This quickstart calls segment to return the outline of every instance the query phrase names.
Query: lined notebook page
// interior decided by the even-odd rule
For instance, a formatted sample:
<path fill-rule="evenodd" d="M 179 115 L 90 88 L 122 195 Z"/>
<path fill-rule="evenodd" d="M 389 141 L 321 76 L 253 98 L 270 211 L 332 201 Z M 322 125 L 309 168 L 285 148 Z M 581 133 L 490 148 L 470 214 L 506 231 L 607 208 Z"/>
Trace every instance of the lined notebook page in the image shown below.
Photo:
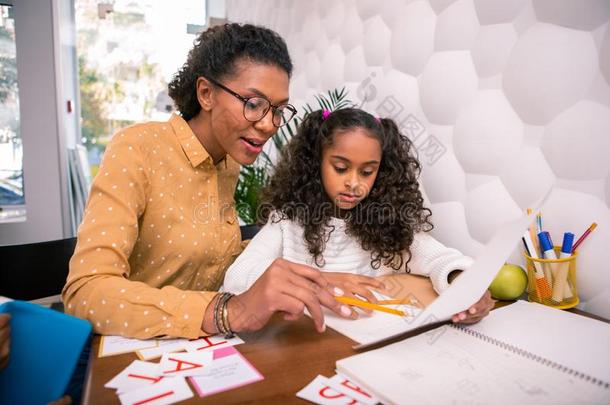
<path fill-rule="evenodd" d="M 570 368 L 590 375 L 606 382 L 610 383 L 610 324 L 582 316 L 544 306 L 540 304 L 523 301 L 518 301 L 510 305 L 493 311 L 481 322 L 467 328 L 517 347 Z"/>
<path fill-rule="evenodd" d="M 449 326 L 443 326 L 433 333 L 423 334 L 392 345 L 348 358 L 337 362 L 338 371 L 360 383 L 388 404 L 553 404 L 593 404 L 610 403 L 610 390 L 590 383 L 568 374 L 471 336 L 456 328 Z"/>
<path fill-rule="evenodd" d="M 445 326 L 382 348 L 337 361 L 338 371 L 353 379 L 380 397 L 385 403 L 462 404 L 510 404 L 519 403 L 554 404 L 591 404 L 610 403 L 610 389 L 556 368 L 552 365 L 526 357 L 509 347 L 502 347 L 497 341 L 503 342 L 608 382 L 603 376 L 607 375 L 610 364 L 608 332 L 610 325 L 560 311 L 525 302 L 519 303 L 494 311 L 480 323 L 466 330 Z M 496 340 L 484 340 L 470 333 L 478 333 Z"/>

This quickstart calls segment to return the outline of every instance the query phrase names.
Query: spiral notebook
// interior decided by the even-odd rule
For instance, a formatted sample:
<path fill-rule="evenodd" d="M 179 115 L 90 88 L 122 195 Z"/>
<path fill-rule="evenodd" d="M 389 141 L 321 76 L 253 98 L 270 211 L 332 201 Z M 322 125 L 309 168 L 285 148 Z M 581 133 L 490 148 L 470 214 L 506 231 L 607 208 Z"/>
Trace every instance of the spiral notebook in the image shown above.
<path fill-rule="evenodd" d="M 466 403 L 523 404 L 593 404 L 610 403 L 610 324 L 524 301 L 520 301 L 494 311 L 480 323 L 469 327 L 446 325 L 428 332 L 379 349 L 356 355 L 337 362 L 337 370 L 369 390 L 387 404 L 417 403 L 422 404 Z"/>

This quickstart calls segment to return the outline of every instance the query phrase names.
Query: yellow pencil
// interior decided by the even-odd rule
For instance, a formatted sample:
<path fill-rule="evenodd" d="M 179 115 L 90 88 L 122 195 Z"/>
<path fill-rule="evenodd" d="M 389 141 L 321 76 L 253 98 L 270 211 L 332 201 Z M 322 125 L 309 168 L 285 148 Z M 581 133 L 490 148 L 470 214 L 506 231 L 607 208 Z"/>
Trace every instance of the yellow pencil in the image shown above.
<path fill-rule="evenodd" d="M 378 304 L 374 304 L 367 301 L 361 300 L 354 298 L 347 297 L 335 296 L 335 299 L 339 302 L 349 305 L 368 309 L 377 311 L 384 312 L 400 316 L 405 316 L 405 313 L 402 311 L 390 308 L 387 308 L 383 306 Z"/>
<path fill-rule="evenodd" d="M 404 299 L 398 299 L 380 300 L 376 303 L 379 305 L 417 305 L 416 301 L 415 303 L 411 298 L 406 298 Z"/>

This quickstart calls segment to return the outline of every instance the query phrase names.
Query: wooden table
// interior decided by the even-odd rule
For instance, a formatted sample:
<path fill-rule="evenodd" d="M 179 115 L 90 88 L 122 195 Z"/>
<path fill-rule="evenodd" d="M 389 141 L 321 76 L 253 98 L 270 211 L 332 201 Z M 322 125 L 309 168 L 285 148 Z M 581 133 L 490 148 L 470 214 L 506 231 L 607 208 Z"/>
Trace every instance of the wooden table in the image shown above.
<path fill-rule="evenodd" d="M 264 380 L 206 398 L 201 398 L 196 395 L 183 403 L 214 403 L 231 404 L 247 402 L 252 403 L 307 403 L 294 395 L 320 374 L 330 377 L 335 374 L 335 361 L 356 354 L 353 341 L 329 328 L 322 334 L 316 333 L 312 320 L 305 316 L 295 322 L 287 322 L 276 315 L 263 330 L 253 333 L 239 333 L 245 344 L 237 346 L 238 351 L 264 376 Z M 105 384 L 138 357 L 133 353 L 101 358 L 97 356 L 101 336 L 95 336 L 92 345 L 92 355 L 83 396 L 83 404 L 119 404 L 118 397 L 113 389 L 103 388 Z M 405 274 L 383 279 L 390 293 L 394 297 L 414 297 L 425 306 L 437 297 L 428 279 Z"/>

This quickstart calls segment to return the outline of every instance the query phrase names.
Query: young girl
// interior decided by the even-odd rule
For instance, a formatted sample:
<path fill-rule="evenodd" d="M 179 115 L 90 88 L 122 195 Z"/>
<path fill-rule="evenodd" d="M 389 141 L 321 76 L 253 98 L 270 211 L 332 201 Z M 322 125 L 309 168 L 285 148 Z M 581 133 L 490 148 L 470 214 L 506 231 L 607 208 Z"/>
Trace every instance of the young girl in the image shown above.
<path fill-rule="evenodd" d="M 404 271 L 429 277 L 435 290 L 440 294 L 449 286 L 449 280 L 471 265 L 472 259 L 455 250 L 444 246 L 427 233 L 433 227 L 430 221 L 431 211 L 425 208 L 417 179 L 420 171 L 420 165 L 414 156 L 412 143 L 399 130 L 392 119 L 378 119 L 362 110 L 349 108 L 335 111 L 315 111 L 306 116 L 297 133 L 283 152 L 269 185 L 263 192 L 260 214 L 261 222 L 266 224 L 227 271 L 224 282 L 224 290 L 238 294 L 248 289 L 277 257 L 320 269 L 332 285 L 339 286 L 342 294 L 360 296 L 375 302 L 369 288 L 382 288 L 382 283 L 371 277 Z M 454 316 L 453 321 L 475 322 L 487 314 L 494 304 L 487 292 L 481 300 L 468 310 Z"/>

